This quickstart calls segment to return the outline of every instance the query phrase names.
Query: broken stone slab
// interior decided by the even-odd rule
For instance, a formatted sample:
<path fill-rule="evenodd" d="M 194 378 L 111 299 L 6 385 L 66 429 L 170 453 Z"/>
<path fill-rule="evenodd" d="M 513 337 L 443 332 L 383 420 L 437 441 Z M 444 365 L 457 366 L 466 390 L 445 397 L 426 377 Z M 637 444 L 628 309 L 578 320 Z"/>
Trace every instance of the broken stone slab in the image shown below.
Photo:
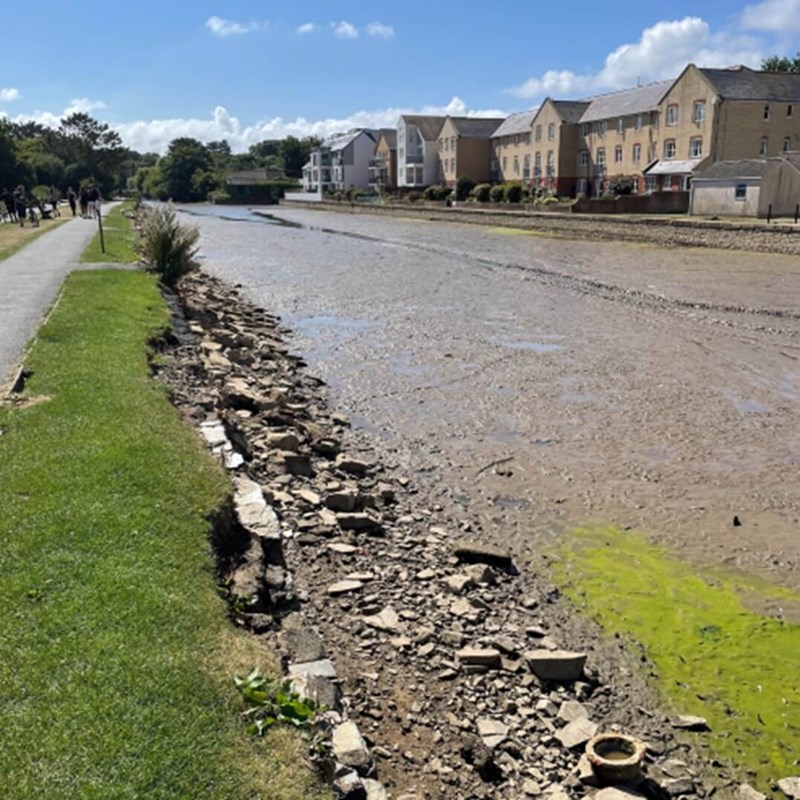
<path fill-rule="evenodd" d="M 337 513 L 336 520 L 342 530 L 363 531 L 373 533 L 379 533 L 383 531 L 381 523 L 376 519 L 365 513 L 354 512 L 352 513 Z"/>
<path fill-rule="evenodd" d="M 599 783 L 597 776 L 587 755 L 583 753 L 580 758 L 575 773 L 577 778 L 582 785 L 597 787 Z"/>
<path fill-rule="evenodd" d="M 339 542 L 332 542 L 327 545 L 328 550 L 339 555 L 351 555 L 357 552 L 358 548 L 350 544 Z"/>
<path fill-rule="evenodd" d="M 542 680 L 549 680 L 563 682 L 575 681 L 581 678 L 587 658 L 587 653 L 558 650 L 538 649 L 524 652 L 524 658 L 532 672 Z"/>
<path fill-rule="evenodd" d="M 200 424 L 199 429 L 208 446 L 212 449 L 223 446 L 229 443 L 223 423 L 218 420 L 209 420 Z"/>
<path fill-rule="evenodd" d="M 682 715 L 677 717 L 678 718 L 671 723 L 674 728 L 698 732 L 710 730 L 706 719 L 700 716 L 688 715 Z"/>
<path fill-rule="evenodd" d="M 334 666 L 331 660 L 326 658 L 315 661 L 290 664 L 288 671 L 290 680 L 303 675 L 312 675 L 316 677 L 321 677 L 333 679 L 337 679 L 337 674 Z"/>
<path fill-rule="evenodd" d="M 485 545 L 475 541 L 463 540 L 455 545 L 453 553 L 461 562 L 474 564 L 475 563 L 487 564 L 506 571 L 513 571 L 514 567 L 511 553 L 507 550 L 490 545 Z"/>
<path fill-rule="evenodd" d="M 454 594 L 461 594 L 474 586 L 472 579 L 467 574 L 458 574 L 447 576 L 442 582 L 445 588 L 450 592 Z"/>
<path fill-rule="evenodd" d="M 314 471 L 309 454 L 305 454 L 281 451 L 283 465 L 287 473 L 294 476 L 305 477 L 314 477 Z"/>
<path fill-rule="evenodd" d="M 777 784 L 780 791 L 790 800 L 800 800 L 800 777 L 796 777 L 788 777 L 778 780 Z"/>
<path fill-rule="evenodd" d="M 370 754 L 366 744 L 356 724 L 352 721 L 346 721 L 334 728 L 332 738 L 332 747 L 335 758 L 344 765 L 357 769 L 365 769 L 369 767 L 371 762 Z"/>
<path fill-rule="evenodd" d="M 350 491 L 330 492 L 325 498 L 325 504 L 328 509 L 338 512 L 351 512 L 356 509 L 358 502 L 358 493 Z"/>
<path fill-rule="evenodd" d="M 499 745 L 507 738 L 509 729 L 508 726 L 501 722 L 490 718 L 479 718 L 477 721 L 478 732 L 483 742 L 490 751 L 495 749 Z"/>
<path fill-rule="evenodd" d="M 266 504 L 260 485 L 247 478 L 240 477 L 235 479 L 235 487 L 234 502 L 237 515 L 242 526 L 249 530 L 261 538 L 277 540 L 281 540 L 281 534 L 279 520 L 273 509 Z"/>
<path fill-rule="evenodd" d="M 276 432 L 268 435 L 266 441 L 268 447 L 282 451 L 295 452 L 299 449 L 300 445 L 299 438 L 294 433 L 286 432 Z"/>
<path fill-rule="evenodd" d="M 345 454 L 339 454 L 336 458 L 334 462 L 335 467 L 345 472 L 361 477 L 365 476 L 369 470 L 369 464 L 361 460 L 349 456 Z"/>
<path fill-rule="evenodd" d="M 301 489 L 296 492 L 296 496 L 305 502 L 312 506 L 319 506 L 321 503 L 321 498 L 317 493 L 307 489 Z"/>
<path fill-rule="evenodd" d="M 284 630 L 284 644 L 290 659 L 294 663 L 300 663 L 317 662 L 325 658 L 325 648 L 324 643 L 320 635 L 310 627 L 299 625 Z"/>
<path fill-rule="evenodd" d="M 333 596 L 338 596 L 359 591 L 363 588 L 363 582 L 359 580 L 342 580 L 330 585 L 327 590 L 328 595 Z"/>
<path fill-rule="evenodd" d="M 363 617 L 364 623 L 369 626 L 388 633 L 399 633 L 402 628 L 398 614 L 390 607 L 383 608 L 383 610 L 376 614 Z"/>
<path fill-rule="evenodd" d="M 569 723 L 579 719 L 588 717 L 588 712 L 584 705 L 577 701 L 573 700 L 567 700 L 562 703 L 557 714 L 558 718 L 564 722 Z"/>
<path fill-rule="evenodd" d="M 486 648 L 466 647 L 456 652 L 456 658 L 461 664 L 468 665 L 475 665 L 493 667 L 499 667 L 501 655 L 499 651 L 493 648 Z"/>
<path fill-rule="evenodd" d="M 580 718 L 570 723 L 556 733 L 556 737 L 566 749 L 574 749 L 584 745 L 597 733 L 598 725 L 587 718 Z"/>

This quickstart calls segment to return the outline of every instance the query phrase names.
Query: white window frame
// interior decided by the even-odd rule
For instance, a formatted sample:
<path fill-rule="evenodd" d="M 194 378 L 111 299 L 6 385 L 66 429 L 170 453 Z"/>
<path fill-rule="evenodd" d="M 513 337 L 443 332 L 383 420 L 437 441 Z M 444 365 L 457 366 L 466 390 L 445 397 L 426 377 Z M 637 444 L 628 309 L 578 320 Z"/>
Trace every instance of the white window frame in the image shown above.
<path fill-rule="evenodd" d="M 581 134 L 584 138 L 591 134 L 591 123 L 581 123 Z"/>
<path fill-rule="evenodd" d="M 622 163 L 624 158 L 622 145 L 616 145 L 614 155 L 614 163 L 617 164 Z"/>
<path fill-rule="evenodd" d="M 693 137 L 690 139 L 689 150 L 689 158 L 698 158 L 702 156 L 702 137 Z M 699 144 L 696 153 L 695 150 L 695 144 Z"/>
<path fill-rule="evenodd" d="M 618 117 L 617 122 L 617 133 L 620 134 L 624 134 L 625 127 L 624 122 L 624 118 L 622 117 Z"/>
<path fill-rule="evenodd" d="M 658 190 L 658 177 L 649 175 L 646 178 L 646 192 L 651 193 Z"/>
<path fill-rule="evenodd" d="M 664 160 L 671 160 L 675 158 L 677 150 L 676 145 L 676 141 L 673 139 L 668 139 L 664 141 Z M 668 154 L 668 150 L 671 151 L 671 155 Z"/>
<path fill-rule="evenodd" d="M 555 130 L 556 128 L 555 123 L 548 123 L 548 141 L 555 141 Z"/>
<path fill-rule="evenodd" d="M 734 197 L 735 201 L 742 202 L 746 201 L 747 197 L 747 183 L 740 182 L 735 185 L 735 195 Z"/>
<path fill-rule="evenodd" d="M 635 143 L 632 147 L 632 162 L 637 163 L 641 161 L 641 143 Z"/>
<path fill-rule="evenodd" d="M 705 99 L 701 101 L 695 101 L 693 105 L 693 109 L 692 118 L 694 123 L 699 124 L 703 123 L 705 119 L 705 105 L 706 107 Z"/>
<path fill-rule="evenodd" d="M 535 127 L 535 140 L 536 142 L 540 142 L 542 137 L 542 128 L 541 124 L 540 124 Z"/>
<path fill-rule="evenodd" d="M 641 114 L 637 114 L 635 120 L 635 129 L 638 131 L 642 129 L 643 127 L 643 115 Z"/>
<path fill-rule="evenodd" d="M 595 162 L 597 166 L 606 167 L 606 157 L 605 149 L 606 148 L 602 147 L 597 149 Z"/>
<path fill-rule="evenodd" d="M 608 128 L 608 120 L 603 120 L 598 123 L 598 132 L 600 136 L 604 136 L 607 132 Z"/>
<path fill-rule="evenodd" d="M 671 104 L 667 106 L 666 114 L 666 118 L 665 122 L 666 126 L 673 127 L 678 124 L 679 116 L 679 104 Z"/>
<path fill-rule="evenodd" d="M 589 166 L 589 150 L 580 150 L 578 156 L 578 166 Z"/>

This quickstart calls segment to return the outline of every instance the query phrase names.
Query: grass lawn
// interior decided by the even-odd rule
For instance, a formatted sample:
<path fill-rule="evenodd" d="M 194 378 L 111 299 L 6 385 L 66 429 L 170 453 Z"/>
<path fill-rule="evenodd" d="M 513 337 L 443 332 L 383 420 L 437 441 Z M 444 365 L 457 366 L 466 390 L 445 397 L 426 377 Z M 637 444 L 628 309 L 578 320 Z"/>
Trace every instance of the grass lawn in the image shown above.
<path fill-rule="evenodd" d="M 0 261 L 6 258 L 29 243 L 34 239 L 72 218 L 65 215 L 52 220 L 40 220 L 40 226 L 36 228 L 31 227 L 27 221 L 24 228 L 12 223 L 0 223 Z M 69 208 L 66 213 L 69 214 Z"/>
<path fill-rule="evenodd" d="M 258 741 L 247 736 L 233 677 L 258 664 L 267 673 L 276 666 L 256 643 L 232 627 L 215 586 L 206 517 L 228 491 L 227 479 L 168 402 L 166 389 L 148 378 L 146 337 L 167 323 L 167 312 L 153 277 L 140 272 L 103 271 L 74 273 L 67 281 L 61 301 L 40 333 L 27 362 L 34 374 L 26 389 L 27 407 L 0 407 L 0 783 L 4 800 L 103 798 L 189 798 L 309 800 L 326 797 L 302 761 L 303 744 L 285 729 Z"/>
<path fill-rule="evenodd" d="M 81 255 L 81 263 L 135 263 L 138 259 L 132 248 L 133 231 L 131 219 L 122 213 L 133 207 L 133 201 L 127 200 L 113 208 L 103 219 L 103 224 L 105 247 L 105 254 L 101 251 L 99 231 Z"/>

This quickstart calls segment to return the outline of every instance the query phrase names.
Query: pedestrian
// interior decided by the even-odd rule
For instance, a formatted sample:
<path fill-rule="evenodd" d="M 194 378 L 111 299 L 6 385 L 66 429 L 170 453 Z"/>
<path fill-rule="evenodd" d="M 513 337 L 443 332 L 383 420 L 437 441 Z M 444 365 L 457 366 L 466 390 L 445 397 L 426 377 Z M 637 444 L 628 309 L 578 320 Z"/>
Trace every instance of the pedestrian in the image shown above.
<path fill-rule="evenodd" d="M 100 218 L 101 214 L 101 210 L 102 196 L 99 187 L 93 185 L 91 192 L 91 199 L 94 205 L 94 218 Z"/>
<path fill-rule="evenodd" d="M 96 202 L 98 193 L 96 186 L 92 183 L 87 192 L 87 215 L 89 219 L 95 219 L 95 214 Z"/>
<path fill-rule="evenodd" d="M 79 192 L 80 209 L 80 213 L 81 217 L 85 219 L 87 215 L 88 205 L 88 191 L 85 186 L 81 186 Z"/>
<path fill-rule="evenodd" d="M 14 200 L 17 218 L 21 227 L 25 227 L 24 226 L 27 211 L 26 196 L 24 185 L 19 185 L 14 193 Z"/>
<path fill-rule="evenodd" d="M 76 215 L 77 201 L 76 193 L 70 185 L 67 190 L 67 197 L 69 206 L 73 217 L 77 216 Z"/>
<path fill-rule="evenodd" d="M 59 207 L 60 195 L 58 188 L 56 186 L 52 186 L 50 190 L 50 198 L 52 209 L 52 213 L 54 217 L 59 217 L 60 215 Z"/>
<path fill-rule="evenodd" d="M 7 216 L 9 217 L 9 222 L 17 223 L 16 208 L 13 194 L 5 187 L 2 192 L 2 200 L 5 207 Z"/>

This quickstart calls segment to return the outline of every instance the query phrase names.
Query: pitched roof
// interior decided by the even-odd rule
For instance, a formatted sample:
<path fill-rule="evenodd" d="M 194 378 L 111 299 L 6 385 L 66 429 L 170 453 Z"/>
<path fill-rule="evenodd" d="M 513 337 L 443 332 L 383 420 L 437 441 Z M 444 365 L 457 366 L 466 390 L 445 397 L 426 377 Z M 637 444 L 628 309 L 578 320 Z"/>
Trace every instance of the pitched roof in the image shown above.
<path fill-rule="evenodd" d="M 448 117 L 462 138 L 471 138 L 486 139 L 491 138 L 494 133 L 500 125 L 504 122 L 504 118 L 462 117 Z"/>
<path fill-rule="evenodd" d="M 376 131 L 370 129 L 358 128 L 344 132 L 334 134 L 325 139 L 322 144 L 321 148 L 326 150 L 335 151 L 343 150 L 345 148 L 362 134 L 369 136 L 373 141 L 377 138 Z"/>
<path fill-rule="evenodd" d="M 743 66 L 724 69 L 698 68 L 699 70 L 723 99 L 768 101 L 777 102 L 800 102 L 800 73 L 776 73 L 757 71 Z"/>
<path fill-rule="evenodd" d="M 667 80 L 589 98 L 588 107 L 578 121 L 582 123 L 641 113 L 654 109 L 675 80 Z"/>
<path fill-rule="evenodd" d="M 570 124 L 576 123 L 584 113 L 589 105 L 589 100 L 584 100 L 572 101 L 554 100 L 550 99 L 554 108 L 564 122 Z"/>
<path fill-rule="evenodd" d="M 800 170 L 800 153 L 793 153 L 765 159 L 747 159 L 715 162 L 706 169 L 696 174 L 695 178 L 706 179 L 721 179 L 754 178 L 763 177 L 770 169 L 783 162 L 787 162 L 796 168 Z"/>
<path fill-rule="evenodd" d="M 389 148 L 392 149 L 397 149 L 397 132 L 395 128 L 384 128 L 380 129 L 376 138 L 376 143 L 381 137 L 385 138 Z"/>
<path fill-rule="evenodd" d="M 532 122 L 539 108 L 535 108 L 530 110 L 512 114 L 503 120 L 499 126 L 492 135 L 492 138 L 502 137 L 529 132 L 531 127 Z"/>
<path fill-rule="evenodd" d="M 422 115 L 402 115 L 401 118 L 408 124 L 413 124 L 418 130 L 423 139 L 427 141 L 433 141 L 437 140 L 446 119 L 446 116 Z"/>
<path fill-rule="evenodd" d="M 251 185 L 263 183 L 269 180 L 266 169 L 260 169 L 234 171 L 225 175 L 225 184 L 236 186 Z"/>

